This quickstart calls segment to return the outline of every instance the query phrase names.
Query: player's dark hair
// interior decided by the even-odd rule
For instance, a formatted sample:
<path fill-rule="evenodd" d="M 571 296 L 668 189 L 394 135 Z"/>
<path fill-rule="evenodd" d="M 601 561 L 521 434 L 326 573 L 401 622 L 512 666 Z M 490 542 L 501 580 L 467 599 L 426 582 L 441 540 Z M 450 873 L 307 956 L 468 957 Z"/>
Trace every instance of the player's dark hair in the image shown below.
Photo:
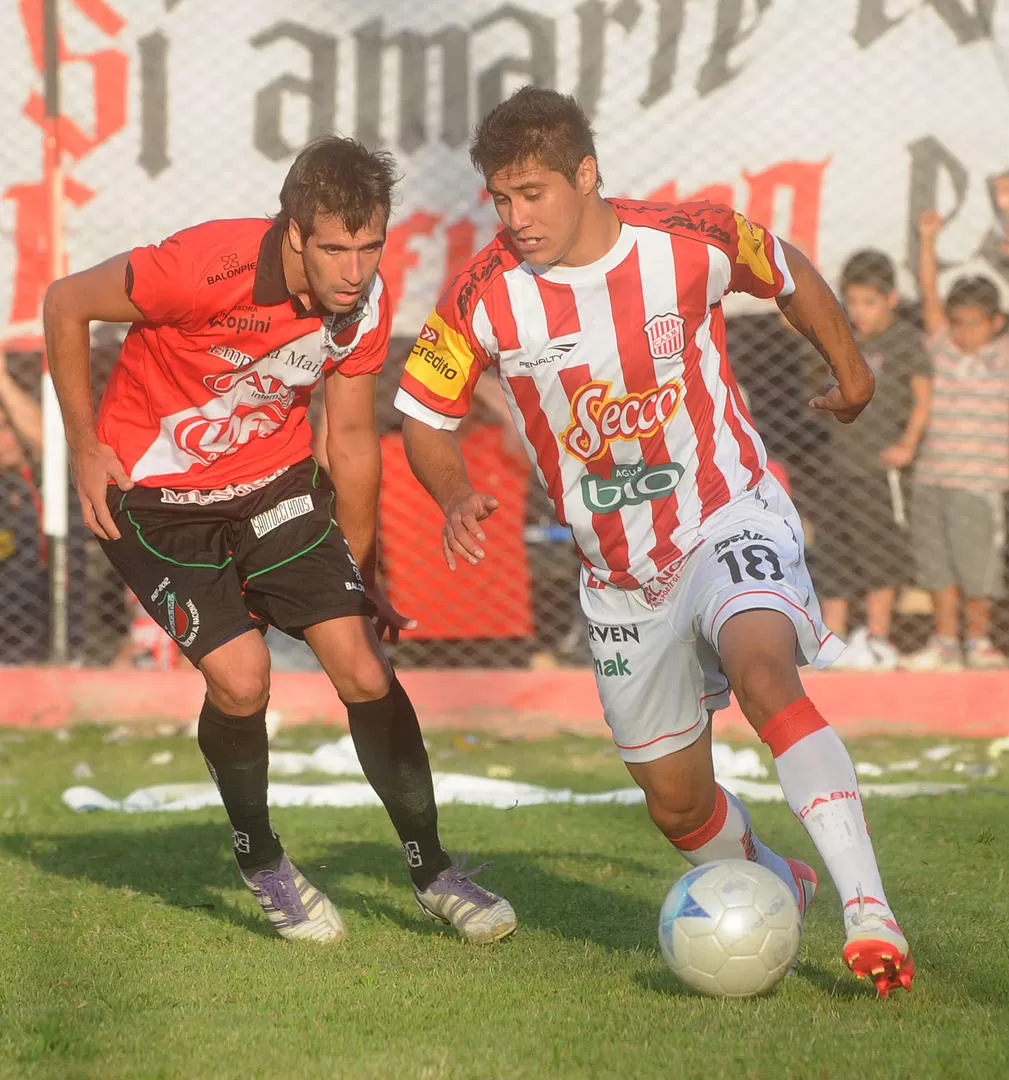
<path fill-rule="evenodd" d="M 388 216 L 391 205 L 392 189 L 398 179 L 393 155 L 386 151 L 371 151 L 355 140 L 327 134 L 310 142 L 298 154 L 285 179 L 280 194 L 281 210 L 275 220 L 284 225 L 293 219 L 306 239 L 312 234 L 317 213 L 338 219 L 347 231 L 354 234 L 367 225 L 378 210 Z"/>
<path fill-rule="evenodd" d="M 470 158 L 487 180 L 501 169 L 536 161 L 549 169 L 563 174 L 570 184 L 574 184 L 578 167 L 586 156 L 597 158 L 593 134 L 587 117 L 574 97 L 546 88 L 524 86 L 492 110 L 477 127 L 470 144 Z"/>
<path fill-rule="evenodd" d="M 982 309 L 988 318 L 994 318 L 1000 311 L 1000 298 L 997 286 L 989 279 L 983 276 L 964 276 L 954 280 L 947 296 L 945 306 L 947 313 L 956 308 L 970 307 Z"/>
<path fill-rule="evenodd" d="M 844 265 L 841 276 L 842 291 L 852 285 L 861 285 L 870 287 L 887 296 L 895 290 L 896 276 L 893 262 L 884 252 L 873 249 L 864 249 L 853 254 Z"/>

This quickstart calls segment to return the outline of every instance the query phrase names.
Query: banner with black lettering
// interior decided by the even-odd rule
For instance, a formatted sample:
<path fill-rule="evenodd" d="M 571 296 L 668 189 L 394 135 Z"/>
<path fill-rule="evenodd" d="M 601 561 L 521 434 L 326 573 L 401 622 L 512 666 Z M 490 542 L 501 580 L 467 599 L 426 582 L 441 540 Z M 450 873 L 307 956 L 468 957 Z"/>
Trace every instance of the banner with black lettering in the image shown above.
<path fill-rule="evenodd" d="M 902 290 L 911 293 L 916 214 L 935 203 L 947 219 L 939 252 L 950 268 L 970 266 L 1009 285 L 1002 221 L 1009 208 L 1003 179 L 1009 171 L 1009 5 L 988 0 L 576 0 L 459 0 L 368 0 L 247 0 L 240 4 L 209 4 L 186 0 L 62 0 L 61 10 L 66 251 L 71 271 L 207 218 L 263 215 L 276 210 L 279 187 L 296 150 L 310 136 L 334 129 L 395 151 L 403 174 L 384 263 L 399 335 L 414 335 L 442 287 L 497 224 L 466 154 L 470 129 L 488 109 L 525 81 L 575 93 L 593 120 L 606 193 L 672 199 L 700 195 L 731 204 L 804 249 L 833 280 L 847 254 L 863 246 L 883 247 L 900 266 Z M 42 167 L 41 0 L 0 4 L 0 39 L 5 45 L 0 81 L 0 191 L 0 339 L 9 346 L 37 338 L 46 274 L 46 198 Z"/>

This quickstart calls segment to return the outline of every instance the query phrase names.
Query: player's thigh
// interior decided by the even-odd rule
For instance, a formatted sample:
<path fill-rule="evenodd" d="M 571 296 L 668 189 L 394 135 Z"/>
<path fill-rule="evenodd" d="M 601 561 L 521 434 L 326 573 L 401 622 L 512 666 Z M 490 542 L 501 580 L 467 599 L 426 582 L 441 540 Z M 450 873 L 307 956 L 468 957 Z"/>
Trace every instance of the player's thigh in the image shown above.
<path fill-rule="evenodd" d="M 1005 527 L 1005 508 L 1003 496 L 995 492 L 983 494 L 965 491 L 951 490 L 944 493 L 947 498 L 947 515 L 956 525 L 950 528 L 950 553 L 956 576 L 965 595 L 972 598 L 999 598 L 1004 595 Z"/>
<path fill-rule="evenodd" d="M 911 541 L 918 586 L 935 592 L 958 583 L 953 564 L 948 527 L 952 524 L 949 520 L 944 490 L 934 486 L 918 485 L 912 490 L 911 507 Z"/>
<path fill-rule="evenodd" d="M 371 620 L 365 616 L 348 616 L 317 623 L 304 629 L 304 638 L 316 655 L 342 700 L 347 703 L 376 700 L 385 696 L 388 692 L 392 677 L 391 667 L 381 649 Z"/>
<path fill-rule="evenodd" d="M 328 476 L 311 459 L 296 466 L 258 493 L 246 509 L 235 548 L 236 562 L 250 612 L 296 638 L 303 638 L 305 628 L 339 618 L 372 615 L 374 608 L 366 596 L 363 581 L 344 538 L 333 518 L 335 493 Z"/>
<path fill-rule="evenodd" d="M 161 505 L 159 489 L 136 488 L 124 494 L 113 488 L 108 502 L 121 536 L 119 540 L 101 541 L 102 549 L 121 578 L 135 594 L 144 608 L 196 666 L 213 649 L 258 625 L 244 603 L 239 579 L 232 556 L 225 522 L 198 508 Z"/>
<path fill-rule="evenodd" d="M 668 601 L 654 610 L 647 606 L 637 593 L 613 588 L 587 589 L 583 572 L 581 596 L 595 678 L 604 713 L 620 757 L 626 762 L 650 762 L 693 744 L 705 730 L 710 709 L 724 707 L 728 700 L 727 682 L 719 670 L 717 657 L 706 641 L 682 640 L 673 630 Z"/>

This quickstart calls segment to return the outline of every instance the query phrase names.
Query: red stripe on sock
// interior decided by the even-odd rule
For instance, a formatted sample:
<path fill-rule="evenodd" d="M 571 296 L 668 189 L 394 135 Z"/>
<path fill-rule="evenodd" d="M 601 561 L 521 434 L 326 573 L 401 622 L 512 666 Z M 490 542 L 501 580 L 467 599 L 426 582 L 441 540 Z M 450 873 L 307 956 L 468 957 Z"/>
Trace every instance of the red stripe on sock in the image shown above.
<path fill-rule="evenodd" d="M 807 696 L 792 703 L 771 718 L 760 730 L 759 737 L 770 749 L 776 759 L 806 736 L 829 726 Z"/>
<path fill-rule="evenodd" d="M 727 801 L 724 792 L 720 786 L 716 786 L 715 803 L 712 814 L 706 823 L 682 837 L 678 838 L 669 837 L 670 842 L 679 849 L 685 851 L 695 851 L 714 838 L 724 826 L 727 814 Z"/>

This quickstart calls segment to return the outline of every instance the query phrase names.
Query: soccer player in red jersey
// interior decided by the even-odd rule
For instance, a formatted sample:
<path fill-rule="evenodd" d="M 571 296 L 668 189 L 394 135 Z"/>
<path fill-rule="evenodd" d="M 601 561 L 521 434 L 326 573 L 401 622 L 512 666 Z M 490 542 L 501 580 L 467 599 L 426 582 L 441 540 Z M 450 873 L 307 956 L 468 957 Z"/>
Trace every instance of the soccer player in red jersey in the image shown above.
<path fill-rule="evenodd" d="M 495 941 L 515 929 L 515 915 L 509 903 L 479 887 L 463 866 L 452 865 L 440 842 L 431 773 L 415 711 L 378 645 L 386 630 L 393 640 L 410 622 L 392 608 L 376 581 L 376 528 L 381 459 L 374 410 L 376 377 L 387 351 L 392 316 L 379 268 L 395 179 L 393 159 L 332 135 L 307 145 L 283 181 L 277 218 L 208 221 L 53 283 L 44 303 L 46 342 L 84 518 L 123 579 L 206 678 L 206 692 L 197 738 L 232 824 L 234 848 L 243 878 L 282 937 L 338 942 L 346 931 L 336 907 L 292 865 L 271 827 L 267 806 L 269 654 L 261 633 L 270 624 L 309 643 L 345 704 L 359 760 L 400 836 L 418 902 L 426 913 L 450 923 L 469 941 Z M 94 421 L 89 371 L 89 323 L 96 320 L 132 324 Z M 329 478 L 312 459 L 306 413 L 312 388 L 324 378 Z"/>
<path fill-rule="evenodd" d="M 802 689 L 796 663 L 826 666 L 843 646 L 824 626 L 804 559 L 802 525 L 785 491 L 774 477 L 727 360 L 722 297 L 733 290 L 776 301 L 790 322 L 818 347 L 837 383 L 810 404 L 850 424 L 872 397 L 874 380 L 827 285 L 802 253 L 728 207 L 699 203 L 675 205 L 602 199 L 592 130 L 575 100 L 549 90 L 525 87 L 491 112 L 477 130 L 470 150 L 505 227 L 457 278 L 423 328 L 402 377 L 396 405 L 405 413 L 404 438 L 413 470 L 444 511 L 443 552 L 450 567 L 484 558 L 485 526 L 497 502 L 471 485 L 452 432 L 467 411 L 475 382 L 486 368 L 495 368 L 529 456 L 582 554 L 581 597 L 600 697 L 619 752 L 645 796 L 652 820 L 693 865 L 736 856 L 758 861 L 787 881 L 802 912 L 816 889 L 816 875 L 805 863 L 782 858 L 757 839 L 743 803 L 713 780 L 710 716 L 735 693 L 744 713 L 773 754 L 784 795 L 816 845 L 842 898 L 846 961 L 857 976 L 872 978 L 880 994 L 911 985 L 914 961 L 883 892 L 850 755 Z"/>

